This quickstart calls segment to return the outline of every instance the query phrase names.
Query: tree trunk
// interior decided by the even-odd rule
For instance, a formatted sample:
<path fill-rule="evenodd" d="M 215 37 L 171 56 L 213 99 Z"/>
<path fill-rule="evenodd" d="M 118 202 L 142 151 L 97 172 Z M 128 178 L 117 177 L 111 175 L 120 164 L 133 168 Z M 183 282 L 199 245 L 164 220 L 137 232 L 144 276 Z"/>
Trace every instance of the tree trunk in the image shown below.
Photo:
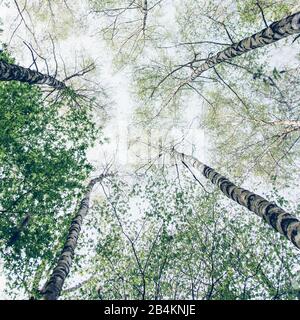
<path fill-rule="evenodd" d="M 268 201 L 262 197 L 245 189 L 238 187 L 225 177 L 221 175 L 213 169 L 207 166 L 194 157 L 185 155 L 185 154 L 174 151 L 175 157 L 185 164 L 189 164 L 200 171 L 204 177 L 210 180 L 213 184 L 217 185 L 222 192 L 229 198 L 253 212 L 264 220 L 276 230 L 288 238 L 296 247 L 300 249 L 300 221 L 293 215 L 286 212 L 274 203 Z"/>
<path fill-rule="evenodd" d="M 144 36 L 145 36 L 146 28 L 147 21 L 148 11 L 148 2 L 149 1 L 145 0 L 143 2 L 142 12 L 143 10 L 143 16 L 144 14 L 143 20 L 142 31 Z"/>
<path fill-rule="evenodd" d="M 5 81 L 18 80 L 16 81 L 25 82 L 31 84 L 45 84 L 56 89 L 60 90 L 66 88 L 66 85 L 62 82 L 55 79 L 55 78 L 48 75 L 45 75 L 39 72 L 13 64 L 10 64 L 0 59 L 0 80 Z"/>
<path fill-rule="evenodd" d="M 280 120 L 278 121 L 268 122 L 268 124 L 273 125 L 282 125 L 288 127 L 299 128 L 300 130 L 300 121 L 296 120 Z"/>
<path fill-rule="evenodd" d="M 247 52 L 260 47 L 273 43 L 290 35 L 295 34 L 300 32 L 300 12 L 296 13 L 271 24 L 270 26 L 255 34 L 242 40 L 239 42 L 228 47 L 209 58 L 202 64 L 192 73 L 188 82 L 194 80 L 205 71 L 209 69 L 214 67 L 220 63 L 227 61 L 233 58 L 241 55 Z"/>
<path fill-rule="evenodd" d="M 57 264 L 54 269 L 48 281 L 44 287 L 42 294 L 43 294 L 44 300 L 57 300 L 60 295 L 64 282 L 66 278 L 69 273 L 78 239 L 84 217 L 88 214 L 91 193 L 93 188 L 96 183 L 102 181 L 105 176 L 101 174 L 101 176 L 90 181 L 87 187 L 84 197 L 81 201 L 78 211 L 74 219 L 72 220 L 70 228 L 68 233 L 67 238 Z"/>

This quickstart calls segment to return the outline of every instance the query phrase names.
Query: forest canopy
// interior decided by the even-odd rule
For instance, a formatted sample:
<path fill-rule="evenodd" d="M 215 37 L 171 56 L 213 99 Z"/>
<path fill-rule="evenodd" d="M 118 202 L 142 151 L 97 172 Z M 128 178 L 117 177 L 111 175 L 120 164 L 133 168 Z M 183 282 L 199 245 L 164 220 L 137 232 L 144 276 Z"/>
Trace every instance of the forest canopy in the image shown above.
<path fill-rule="evenodd" d="M 86 0 L 82 1 L 56 0 L 0 0 L 0 299 L 70 300 L 300 300 L 300 255 L 300 173 L 300 5 L 294 0 L 199 0 Z"/>

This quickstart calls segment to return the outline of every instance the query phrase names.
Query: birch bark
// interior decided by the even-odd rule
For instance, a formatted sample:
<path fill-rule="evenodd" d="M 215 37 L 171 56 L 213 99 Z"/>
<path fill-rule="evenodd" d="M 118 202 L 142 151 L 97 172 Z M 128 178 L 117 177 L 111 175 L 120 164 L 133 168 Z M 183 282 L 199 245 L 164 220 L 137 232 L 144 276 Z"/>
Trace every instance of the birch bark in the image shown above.
<path fill-rule="evenodd" d="M 275 204 L 256 194 L 237 186 L 228 179 L 217 172 L 212 168 L 204 164 L 197 159 L 174 150 L 175 158 L 184 163 L 190 165 L 201 172 L 203 176 L 209 180 L 214 184 L 229 198 L 253 212 L 264 220 L 277 231 L 289 239 L 296 247 L 300 249 L 300 220 L 295 216 L 286 212 L 281 208 Z"/>

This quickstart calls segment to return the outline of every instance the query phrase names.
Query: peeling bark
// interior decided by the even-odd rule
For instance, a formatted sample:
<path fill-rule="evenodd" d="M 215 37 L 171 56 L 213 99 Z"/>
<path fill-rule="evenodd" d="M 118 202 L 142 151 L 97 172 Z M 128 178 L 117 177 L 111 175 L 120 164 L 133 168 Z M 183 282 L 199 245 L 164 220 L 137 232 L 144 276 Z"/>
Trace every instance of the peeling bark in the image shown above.
<path fill-rule="evenodd" d="M 14 64 L 10 64 L 0 59 L 0 81 L 9 81 L 14 80 L 31 84 L 44 84 L 59 90 L 66 88 L 66 84 L 48 75 L 45 75 L 37 71 L 22 67 Z"/>
<path fill-rule="evenodd" d="M 270 225 L 277 231 L 289 239 L 296 247 L 300 249 L 300 220 L 295 216 L 285 211 L 273 202 L 270 202 L 264 198 L 256 194 L 235 185 L 231 181 L 197 159 L 193 157 L 174 151 L 174 154 L 176 158 L 185 164 L 187 163 L 200 171 L 203 175 L 206 178 L 214 184 L 229 198 L 253 212 L 260 217 Z"/>
<path fill-rule="evenodd" d="M 102 181 L 106 176 L 102 175 L 97 178 L 91 180 L 87 187 L 84 197 L 81 201 L 78 211 L 72 222 L 68 233 L 67 238 L 56 266 L 55 266 L 51 275 L 48 281 L 45 285 L 42 293 L 44 300 L 57 300 L 60 295 L 65 280 L 69 273 L 78 239 L 81 229 L 82 223 L 84 218 L 87 214 L 89 210 L 89 206 L 91 193 L 93 188 L 96 183 Z"/>

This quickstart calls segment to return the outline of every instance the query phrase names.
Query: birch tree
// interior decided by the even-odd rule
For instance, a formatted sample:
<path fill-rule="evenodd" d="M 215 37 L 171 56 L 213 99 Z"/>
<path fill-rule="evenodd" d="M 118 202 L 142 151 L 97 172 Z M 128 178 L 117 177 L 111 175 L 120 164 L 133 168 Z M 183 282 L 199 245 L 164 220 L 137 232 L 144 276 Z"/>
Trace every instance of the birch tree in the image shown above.
<path fill-rule="evenodd" d="M 89 209 L 91 194 L 92 190 L 96 183 L 102 181 L 105 175 L 100 176 L 91 180 L 87 187 L 83 198 L 80 203 L 78 211 L 76 215 L 72 221 L 70 227 L 64 246 L 61 253 L 56 266 L 53 271 L 49 279 L 45 285 L 42 291 L 45 300 L 56 300 L 59 296 L 61 292 L 64 282 L 70 271 L 72 261 L 83 221 L 83 220 L 88 213 Z"/>
<path fill-rule="evenodd" d="M 66 88 L 66 85 L 62 82 L 48 75 L 43 74 L 37 71 L 32 70 L 14 64 L 10 64 L 0 59 L 0 81 L 9 81 L 14 80 L 31 84 L 44 84 L 59 90 Z"/>
<path fill-rule="evenodd" d="M 298 12 L 293 14 L 278 21 L 274 22 L 268 27 L 257 33 L 240 41 L 221 51 L 209 58 L 194 71 L 191 75 L 188 81 L 193 81 L 200 75 L 207 70 L 215 66 L 220 63 L 225 62 L 243 54 L 249 51 L 271 44 L 275 42 L 291 35 L 296 34 L 300 32 L 300 13 Z"/>
<path fill-rule="evenodd" d="M 281 208 L 275 204 L 268 201 L 262 197 L 245 189 L 238 187 L 225 177 L 221 175 L 213 169 L 204 164 L 194 157 L 185 155 L 174 150 L 174 154 L 177 159 L 184 163 L 186 163 L 199 170 L 205 178 L 209 179 L 213 184 L 217 185 L 226 196 L 253 212 L 260 217 L 270 225 L 277 231 L 286 237 L 298 248 L 300 248 L 300 238 L 299 234 L 300 230 L 300 220 L 295 216 L 286 212 Z"/>
<path fill-rule="evenodd" d="M 72 53 L 63 54 L 62 43 L 67 40 L 71 33 L 78 33 L 84 26 L 82 22 L 78 20 L 81 16 L 82 12 L 80 3 L 70 5 L 69 1 L 43 1 L 35 0 L 30 2 L 26 1 L 14 1 L 11 10 L 15 12 L 16 16 L 11 25 L 12 33 L 6 32 L 7 43 L 2 45 L 9 49 L 16 47 L 25 49 L 22 50 L 31 63 L 29 67 L 22 67 L 12 62 L 8 65 L 1 65 L 2 76 L 1 80 L 14 80 L 25 81 L 32 84 L 45 84 L 61 92 L 56 95 L 68 94 L 76 100 L 75 104 L 79 105 L 79 100 L 92 101 L 95 103 L 95 97 L 103 94 L 103 90 L 102 86 L 92 75 L 95 68 L 95 62 L 86 51 L 82 48 L 72 50 Z M 53 91 L 44 89 L 50 95 Z M 16 37 L 16 35 L 19 31 L 23 33 Z M 38 24 L 39 28 L 35 29 Z"/>
<path fill-rule="evenodd" d="M 169 67 L 161 57 L 156 57 L 155 61 L 159 61 L 158 63 L 137 68 L 137 78 L 142 85 L 147 85 L 150 81 L 150 86 L 142 88 L 152 99 L 154 95 L 160 96 L 161 109 L 165 108 L 171 102 L 175 95 L 183 90 L 197 93 L 202 99 L 207 100 L 203 91 L 203 86 L 211 80 L 216 81 L 214 76 L 209 73 L 207 75 L 202 73 L 213 69 L 220 64 L 232 61 L 233 63 L 236 58 L 249 52 L 261 48 L 272 44 L 291 35 L 297 35 L 299 32 L 299 13 L 295 13 L 275 22 L 261 30 L 248 37 L 243 37 L 240 33 L 246 27 L 237 19 L 236 26 L 229 11 L 231 10 L 225 7 L 224 11 L 217 4 L 213 8 L 210 3 L 203 8 L 200 4 L 197 13 L 203 16 L 204 21 L 209 21 L 208 26 L 198 23 L 200 30 L 207 30 L 209 34 L 216 35 L 216 40 L 197 39 L 195 36 L 196 31 L 190 30 L 190 21 L 194 16 L 196 4 L 190 8 L 187 6 L 182 32 L 183 36 L 176 40 L 174 44 L 166 45 L 160 47 L 168 52 L 175 51 L 179 57 L 174 65 Z M 243 38 L 242 40 L 234 39 L 228 25 L 235 31 L 239 27 L 239 36 Z M 174 84 L 167 88 L 162 85 L 168 81 Z M 177 62 L 181 58 L 181 55 L 186 56 L 183 61 Z M 152 83 L 154 79 L 158 79 L 156 83 Z M 231 18 L 231 23 L 226 24 Z M 163 65 L 167 71 L 163 71 Z M 165 54 L 160 55 L 165 58 Z M 161 71 L 166 73 L 161 75 Z M 220 47 L 225 49 L 218 50 Z M 190 31 L 191 35 L 187 32 Z M 197 22 L 195 18 L 196 26 Z"/>

